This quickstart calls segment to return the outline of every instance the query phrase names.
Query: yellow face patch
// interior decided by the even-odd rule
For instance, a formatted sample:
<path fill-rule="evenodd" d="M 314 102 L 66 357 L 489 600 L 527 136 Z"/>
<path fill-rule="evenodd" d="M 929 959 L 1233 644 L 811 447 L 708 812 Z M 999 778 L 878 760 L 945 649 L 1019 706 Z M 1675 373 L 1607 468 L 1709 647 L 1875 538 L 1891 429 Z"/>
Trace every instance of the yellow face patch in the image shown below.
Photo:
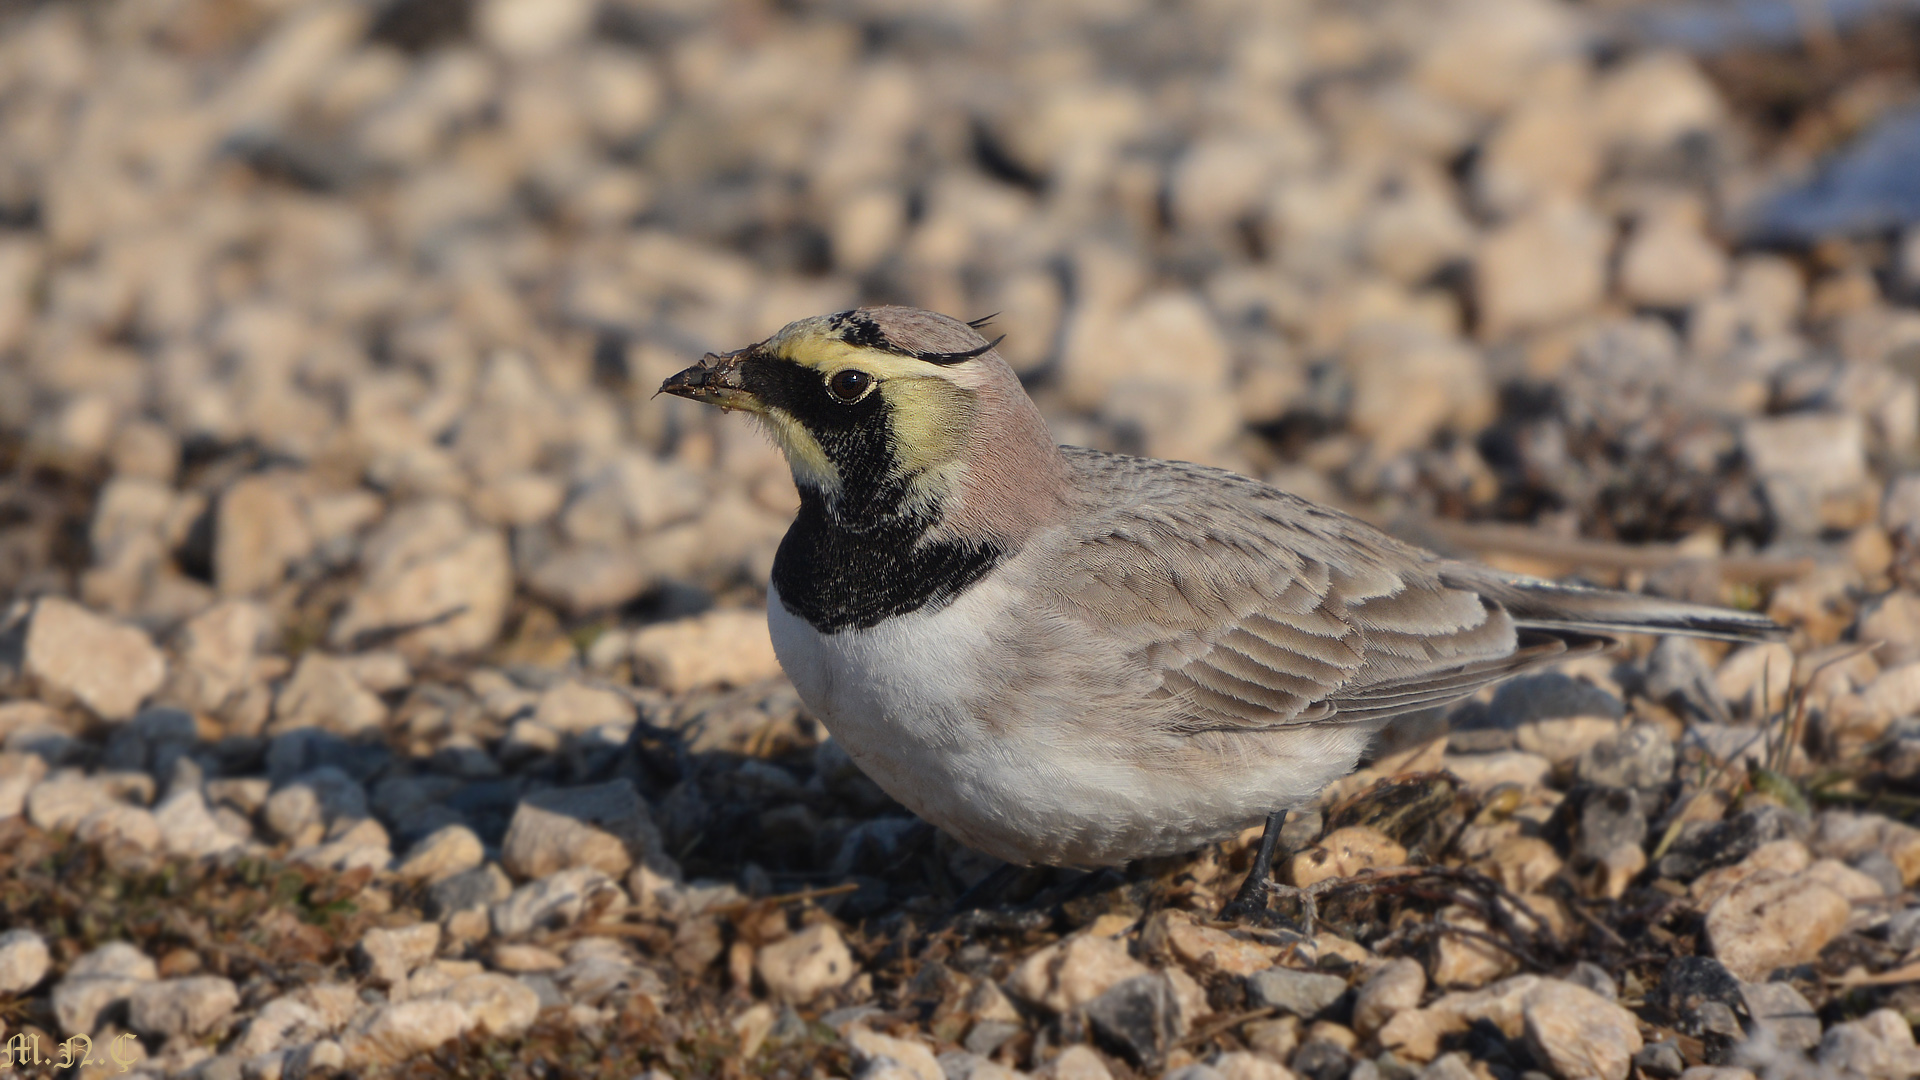
<path fill-rule="evenodd" d="M 868 392 L 882 394 L 887 402 L 893 455 L 892 477 L 909 481 L 909 500 L 932 508 L 950 492 L 965 468 L 961 456 L 974 416 L 974 394 L 944 376 L 941 369 L 920 360 L 853 345 L 821 332 L 790 331 L 768 342 L 768 348 L 781 358 L 816 373 L 825 382 L 841 371 L 852 367 L 870 376 L 874 385 Z M 838 471 L 812 434 L 794 418 L 774 409 L 767 412 L 768 420 L 797 474 L 821 487 L 839 486 Z"/>

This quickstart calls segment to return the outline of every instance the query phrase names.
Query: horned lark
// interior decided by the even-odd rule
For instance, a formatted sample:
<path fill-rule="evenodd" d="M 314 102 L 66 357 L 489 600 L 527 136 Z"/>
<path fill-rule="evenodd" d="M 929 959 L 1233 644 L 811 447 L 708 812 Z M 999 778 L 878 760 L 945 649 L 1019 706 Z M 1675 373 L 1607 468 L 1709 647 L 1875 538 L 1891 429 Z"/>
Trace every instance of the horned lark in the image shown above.
<path fill-rule="evenodd" d="M 1190 850 L 1266 819 L 1259 863 L 1241 899 L 1258 895 L 1283 817 L 1349 771 L 1389 717 L 1446 703 L 1548 662 L 1601 649 L 1620 632 L 1765 639 L 1782 628 L 1753 615 L 1506 574 L 1408 546 L 1356 519 L 1222 469 L 1057 446 L 1013 371 L 971 325 L 915 308 L 873 307 L 796 321 L 761 343 L 704 361 L 667 379 L 661 391 L 755 414 L 786 453 L 801 506 L 776 555 L 767 603 L 778 660 L 805 702 L 864 771 L 899 802 L 970 847 L 1015 865 L 1100 866 Z"/>

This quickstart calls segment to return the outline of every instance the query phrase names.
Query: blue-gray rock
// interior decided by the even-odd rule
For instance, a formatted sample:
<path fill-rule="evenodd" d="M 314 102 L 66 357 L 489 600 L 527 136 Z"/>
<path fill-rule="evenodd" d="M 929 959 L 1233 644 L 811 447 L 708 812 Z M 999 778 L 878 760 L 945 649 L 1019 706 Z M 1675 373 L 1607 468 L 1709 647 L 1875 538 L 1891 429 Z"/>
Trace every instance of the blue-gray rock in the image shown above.
<path fill-rule="evenodd" d="M 1346 979 L 1333 975 L 1275 967 L 1248 977 L 1247 984 L 1250 999 L 1263 1007 L 1277 1008 L 1303 1018 L 1313 1018 L 1339 1001 L 1348 989 Z"/>

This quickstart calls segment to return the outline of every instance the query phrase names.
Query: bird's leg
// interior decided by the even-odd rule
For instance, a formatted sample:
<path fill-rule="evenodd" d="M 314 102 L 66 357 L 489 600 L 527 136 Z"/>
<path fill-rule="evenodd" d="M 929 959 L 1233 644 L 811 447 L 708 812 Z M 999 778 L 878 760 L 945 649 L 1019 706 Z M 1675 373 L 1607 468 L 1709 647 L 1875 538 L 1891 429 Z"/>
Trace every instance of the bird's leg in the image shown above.
<path fill-rule="evenodd" d="M 1287 810 L 1272 812 L 1267 816 L 1252 868 L 1232 901 L 1222 909 L 1219 918 L 1225 921 L 1264 923 L 1268 915 L 1268 894 L 1275 887 L 1271 879 L 1277 844 L 1287 816 Z"/>

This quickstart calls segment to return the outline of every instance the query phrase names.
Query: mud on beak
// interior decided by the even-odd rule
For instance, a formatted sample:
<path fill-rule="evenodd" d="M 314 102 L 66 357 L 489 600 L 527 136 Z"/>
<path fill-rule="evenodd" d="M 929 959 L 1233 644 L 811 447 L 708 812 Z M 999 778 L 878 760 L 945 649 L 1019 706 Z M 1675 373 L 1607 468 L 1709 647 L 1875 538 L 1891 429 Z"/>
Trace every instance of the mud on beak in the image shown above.
<path fill-rule="evenodd" d="M 740 409 L 757 412 L 764 411 L 759 399 L 743 387 L 740 381 L 738 367 L 745 350 L 724 354 L 706 354 L 699 363 L 675 374 L 664 381 L 657 392 L 699 401 L 726 409 Z"/>

